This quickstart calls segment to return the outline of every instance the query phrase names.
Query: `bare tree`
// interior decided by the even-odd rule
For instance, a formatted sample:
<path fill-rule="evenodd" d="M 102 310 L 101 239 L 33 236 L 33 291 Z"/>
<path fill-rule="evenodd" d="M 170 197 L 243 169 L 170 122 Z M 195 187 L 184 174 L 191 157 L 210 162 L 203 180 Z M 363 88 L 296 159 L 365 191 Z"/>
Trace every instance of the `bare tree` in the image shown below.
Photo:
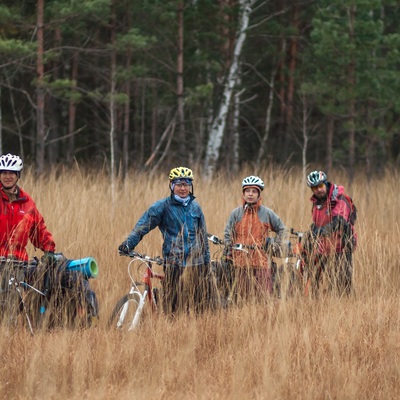
<path fill-rule="evenodd" d="M 37 133 L 36 131 L 37 142 L 36 165 L 37 171 L 39 174 L 43 172 L 44 168 L 45 148 L 45 132 L 46 132 L 44 111 L 45 105 L 44 76 L 44 34 L 43 29 L 44 21 L 44 0 L 38 0 L 37 5 L 37 64 L 36 68 L 37 74 L 36 101 L 37 101 L 36 118 L 36 125 Z"/>
<path fill-rule="evenodd" d="M 264 156 L 269 134 L 271 123 L 271 116 L 273 104 L 274 94 L 275 87 L 274 89 L 275 77 L 276 71 L 273 71 L 270 81 L 269 85 L 270 89 L 269 94 L 269 98 L 267 108 L 265 126 L 264 134 L 262 140 L 259 150 L 256 163 L 258 167 L 259 166 Z"/>
<path fill-rule="evenodd" d="M 76 102 L 72 96 L 69 100 L 68 127 L 68 134 L 67 157 L 67 163 L 71 164 L 73 160 L 75 151 L 75 135 L 73 134 L 75 130 L 76 118 Z M 72 57 L 72 64 L 71 79 L 74 86 L 77 86 L 78 74 L 78 64 L 79 56 L 77 52 L 75 52 Z"/>
<path fill-rule="evenodd" d="M 177 115 L 178 123 L 179 150 L 182 155 L 186 154 L 185 126 L 184 107 L 184 91 L 183 72 L 184 68 L 183 63 L 184 31 L 183 10 L 184 6 L 183 1 L 179 1 L 178 6 L 178 40 L 177 69 L 177 105 L 178 111 Z"/>

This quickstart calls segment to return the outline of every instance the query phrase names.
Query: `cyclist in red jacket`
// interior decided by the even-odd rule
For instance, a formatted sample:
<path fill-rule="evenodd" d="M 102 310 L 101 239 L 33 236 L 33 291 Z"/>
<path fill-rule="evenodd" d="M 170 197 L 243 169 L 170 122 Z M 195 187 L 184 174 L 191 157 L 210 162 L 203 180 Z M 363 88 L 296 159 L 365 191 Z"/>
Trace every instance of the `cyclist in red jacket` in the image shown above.
<path fill-rule="evenodd" d="M 312 215 L 313 223 L 311 226 L 311 232 L 314 239 L 313 251 L 316 256 L 320 258 L 321 262 L 322 270 L 325 270 L 325 266 L 329 263 L 334 265 L 327 271 L 332 284 L 338 289 L 339 293 L 350 293 L 352 288 L 352 255 L 357 243 L 357 236 L 354 230 L 354 224 L 356 216 L 356 211 L 351 198 L 346 194 L 343 186 L 337 185 L 328 181 L 327 176 L 323 171 L 313 171 L 307 177 L 307 184 L 311 189 L 313 193 L 311 199 L 312 205 Z"/>
<path fill-rule="evenodd" d="M 23 261 L 28 261 L 28 255 L 26 249 L 29 239 L 35 247 L 44 252 L 45 261 L 48 265 L 52 265 L 55 261 L 55 243 L 53 239 L 52 234 L 48 231 L 43 218 L 31 197 L 17 185 L 23 168 L 23 163 L 19 156 L 10 154 L 0 156 L 0 195 L 1 199 L 0 206 L 0 257 Z"/>

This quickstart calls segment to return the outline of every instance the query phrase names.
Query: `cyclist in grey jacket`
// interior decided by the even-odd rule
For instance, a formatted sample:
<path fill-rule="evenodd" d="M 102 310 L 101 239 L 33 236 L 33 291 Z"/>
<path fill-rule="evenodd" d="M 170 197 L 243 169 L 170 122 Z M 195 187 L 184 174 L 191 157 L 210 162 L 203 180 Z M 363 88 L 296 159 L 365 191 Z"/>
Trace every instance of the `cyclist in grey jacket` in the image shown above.
<path fill-rule="evenodd" d="M 209 291 L 209 269 L 210 255 L 207 237 L 207 230 L 204 215 L 193 194 L 193 172 L 187 167 L 178 167 L 171 170 L 169 176 L 171 195 L 154 203 L 140 218 L 127 238 L 118 248 L 121 253 L 127 254 L 135 249 L 144 236 L 156 227 L 161 231 L 163 238 L 163 245 L 162 252 L 164 260 L 164 271 L 165 275 L 164 286 L 164 306 L 166 312 L 173 313 L 180 308 L 194 308 L 197 312 L 207 306 Z M 183 274 L 188 277 L 181 280 Z M 189 285 L 181 284 L 189 281 Z"/>
<path fill-rule="evenodd" d="M 285 226 L 277 214 L 261 204 L 261 193 L 264 188 L 264 182 L 257 176 L 248 176 L 242 182 L 242 205 L 232 211 L 225 227 L 224 238 L 227 251 L 227 259 L 231 262 L 237 283 L 237 289 L 240 295 L 244 297 L 256 292 L 262 295 L 266 293 L 272 294 L 276 270 L 276 266 L 272 261 L 273 249 L 278 247 L 284 238 Z M 247 251 L 240 251 L 230 246 L 240 244 L 247 246 Z M 276 238 L 269 237 L 270 232 L 276 232 Z"/>

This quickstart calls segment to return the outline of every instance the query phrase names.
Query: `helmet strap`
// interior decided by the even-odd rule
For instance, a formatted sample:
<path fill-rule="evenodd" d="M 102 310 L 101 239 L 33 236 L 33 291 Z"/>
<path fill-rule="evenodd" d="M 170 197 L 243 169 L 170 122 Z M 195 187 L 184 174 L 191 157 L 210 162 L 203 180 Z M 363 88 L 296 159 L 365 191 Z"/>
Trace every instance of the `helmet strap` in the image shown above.
<path fill-rule="evenodd" d="M 3 184 L 3 188 L 2 186 L 4 192 L 9 195 L 17 195 L 19 191 L 18 188 L 17 184 L 14 185 L 10 187 L 5 187 Z"/>

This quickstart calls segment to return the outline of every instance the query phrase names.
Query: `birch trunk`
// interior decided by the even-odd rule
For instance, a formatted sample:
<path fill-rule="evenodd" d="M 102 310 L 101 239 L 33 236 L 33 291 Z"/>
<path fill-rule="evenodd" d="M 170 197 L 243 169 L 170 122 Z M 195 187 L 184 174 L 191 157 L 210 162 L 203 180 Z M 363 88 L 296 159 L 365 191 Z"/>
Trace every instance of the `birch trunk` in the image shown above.
<path fill-rule="evenodd" d="M 232 95 L 237 79 L 237 75 L 239 67 L 239 60 L 246 37 L 246 33 L 249 23 L 252 1 L 248 0 L 240 0 L 241 12 L 239 28 L 232 61 L 226 81 L 220 106 L 217 114 L 212 124 L 207 146 L 204 166 L 205 176 L 208 179 L 212 179 L 215 172 L 219 157 L 220 150 L 227 120 L 228 113 L 232 99 Z"/>

